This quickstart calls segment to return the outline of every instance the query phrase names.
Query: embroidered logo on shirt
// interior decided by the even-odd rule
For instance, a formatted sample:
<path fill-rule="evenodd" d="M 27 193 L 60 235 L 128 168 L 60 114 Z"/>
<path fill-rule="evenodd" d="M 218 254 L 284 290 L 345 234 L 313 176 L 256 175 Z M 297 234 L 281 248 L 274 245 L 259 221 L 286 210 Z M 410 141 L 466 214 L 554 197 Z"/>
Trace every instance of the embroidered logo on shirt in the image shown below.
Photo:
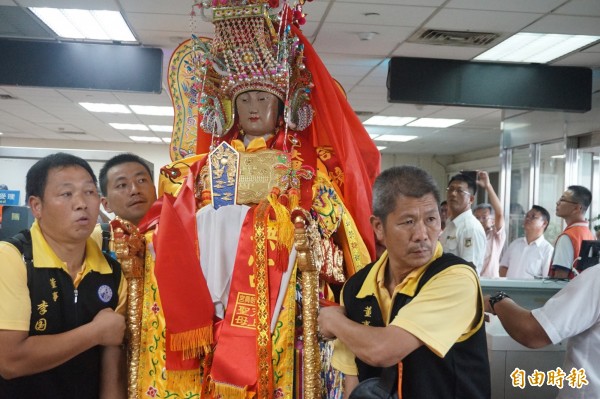
<path fill-rule="evenodd" d="M 465 247 L 471 247 L 472 243 L 472 239 L 470 238 L 465 238 Z"/>
<path fill-rule="evenodd" d="M 107 285 L 103 285 L 98 288 L 98 296 L 101 301 L 105 303 L 107 303 L 112 299 L 113 293 L 112 289 Z"/>
<path fill-rule="evenodd" d="M 37 305 L 37 309 L 39 314 L 41 315 L 45 315 L 47 313 L 49 304 L 44 300 L 39 304 Z"/>
<path fill-rule="evenodd" d="M 45 318 L 41 318 L 35 323 L 35 327 L 34 327 L 36 331 L 45 331 L 47 326 L 47 322 Z"/>

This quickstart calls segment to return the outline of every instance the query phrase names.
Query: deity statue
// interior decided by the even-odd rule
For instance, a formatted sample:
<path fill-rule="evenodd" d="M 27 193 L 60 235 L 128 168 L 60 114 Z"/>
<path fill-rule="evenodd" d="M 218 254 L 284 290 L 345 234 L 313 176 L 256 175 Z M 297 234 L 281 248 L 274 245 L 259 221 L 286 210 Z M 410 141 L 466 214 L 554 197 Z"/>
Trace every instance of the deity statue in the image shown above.
<path fill-rule="evenodd" d="M 330 75 L 297 25 L 303 20 L 303 0 L 296 4 L 274 0 L 221 0 L 196 3 L 193 12 L 207 16 L 215 26 L 214 39 L 194 37 L 178 46 L 169 63 L 169 82 L 175 113 L 171 150 L 172 163 L 161 168 L 159 199 L 140 227 L 147 241 L 136 388 L 136 397 L 202 398 L 340 398 L 340 381 L 328 364 L 332 348 L 329 343 L 317 340 L 316 320 L 319 304 L 336 302 L 342 282 L 375 256 L 374 236 L 369 223 L 372 184 L 379 171 L 379 153 L 347 101 L 344 91 Z"/>

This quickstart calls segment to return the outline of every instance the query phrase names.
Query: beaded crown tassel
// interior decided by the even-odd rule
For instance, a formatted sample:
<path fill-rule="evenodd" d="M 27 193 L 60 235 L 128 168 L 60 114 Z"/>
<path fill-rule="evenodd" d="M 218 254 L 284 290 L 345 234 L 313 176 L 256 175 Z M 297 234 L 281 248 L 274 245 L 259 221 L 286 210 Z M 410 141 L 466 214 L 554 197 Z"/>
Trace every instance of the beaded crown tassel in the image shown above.
<path fill-rule="evenodd" d="M 303 46 L 297 37 L 292 34 L 290 24 L 298 25 L 304 22 L 302 10 L 303 1 L 293 4 L 286 2 L 259 0 L 252 1 L 228 0 L 201 1 L 195 5 L 205 19 L 211 20 L 215 28 L 215 36 L 212 42 L 194 38 L 194 46 L 197 51 L 196 62 L 196 80 L 199 85 L 199 105 L 200 129 L 218 138 L 222 137 L 230 131 L 234 124 L 235 114 L 235 100 L 238 95 L 247 91 L 258 90 L 265 91 L 273 94 L 283 101 L 286 130 L 302 131 L 310 125 L 313 113 L 310 102 L 311 77 L 303 62 Z"/>

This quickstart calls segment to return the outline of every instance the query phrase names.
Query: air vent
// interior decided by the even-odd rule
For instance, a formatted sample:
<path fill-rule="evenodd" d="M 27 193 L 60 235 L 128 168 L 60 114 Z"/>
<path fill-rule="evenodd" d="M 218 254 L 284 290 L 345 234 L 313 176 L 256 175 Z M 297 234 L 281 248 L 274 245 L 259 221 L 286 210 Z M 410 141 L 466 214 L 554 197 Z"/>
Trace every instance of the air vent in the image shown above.
<path fill-rule="evenodd" d="M 17 98 L 10 95 L 6 94 L 0 94 L 0 100 L 14 100 Z"/>
<path fill-rule="evenodd" d="M 355 114 L 358 116 L 372 116 L 374 113 L 375 112 L 367 111 L 355 111 Z"/>
<path fill-rule="evenodd" d="M 486 46 L 488 45 L 500 37 L 500 35 L 496 33 L 481 32 L 455 31 L 428 29 L 416 33 L 408 40 L 409 42 L 425 44 L 438 45 L 469 46 Z"/>

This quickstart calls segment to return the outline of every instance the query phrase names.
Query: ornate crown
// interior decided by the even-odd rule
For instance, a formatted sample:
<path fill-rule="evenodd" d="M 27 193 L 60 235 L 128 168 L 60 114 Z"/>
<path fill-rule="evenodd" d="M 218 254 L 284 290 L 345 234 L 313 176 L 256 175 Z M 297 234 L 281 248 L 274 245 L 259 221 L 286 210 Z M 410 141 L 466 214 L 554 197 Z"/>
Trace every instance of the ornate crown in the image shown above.
<path fill-rule="evenodd" d="M 303 62 L 303 46 L 297 37 L 293 35 L 290 24 L 299 24 L 303 22 L 302 6 L 304 1 L 292 6 L 285 2 L 281 8 L 278 0 L 218 0 L 195 3 L 205 19 L 209 20 L 215 25 L 215 38 L 211 41 L 194 37 L 194 48 L 197 52 L 196 63 L 196 83 L 198 83 L 200 128 L 206 132 L 221 138 L 233 127 L 235 116 L 235 100 L 238 95 L 246 91 L 257 90 L 265 91 L 275 95 L 285 103 L 285 120 L 290 129 L 300 131 L 306 129 L 312 121 L 313 112 L 309 104 L 309 95 L 312 84 L 310 74 L 306 69 Z"/>

